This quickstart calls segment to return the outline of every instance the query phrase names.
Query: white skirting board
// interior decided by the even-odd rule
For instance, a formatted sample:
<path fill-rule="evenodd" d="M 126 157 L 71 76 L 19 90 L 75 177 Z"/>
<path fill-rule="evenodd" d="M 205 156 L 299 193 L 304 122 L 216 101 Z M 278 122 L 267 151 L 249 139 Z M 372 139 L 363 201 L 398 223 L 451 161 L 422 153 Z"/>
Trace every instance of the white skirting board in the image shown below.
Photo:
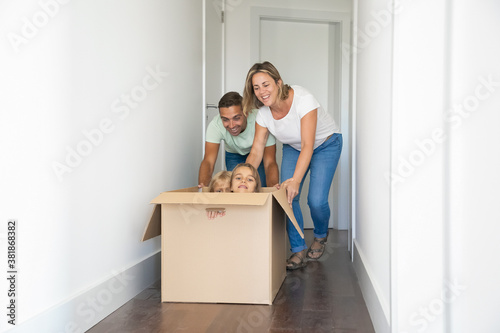
<path fill-rule="evenodd" d="M 30 333 L 34 332 L 45 333 L 83 333 L 95 325 L 159 279 L 161 274 L 161 251 L 158 252 L 125 270 L 111 273 L 111 277 L 62 303 L 49 309 L 34 317 L 17 325 L 5 332 L 11 333 Z"/>
<path fill-rule="evenodd" d="M 366 264 L 365 258 L 355 239 L 353 243 L 354 257 L 353 263 L 363 296 L 371 318 L 374 328 L 377 333 L 391 333 L 390 320 L 390 311 L 388 303 L 383 298 L 383 297 L 376 287 L 376 282 L 372 280 L 373 275 L 370 269 Z"/>

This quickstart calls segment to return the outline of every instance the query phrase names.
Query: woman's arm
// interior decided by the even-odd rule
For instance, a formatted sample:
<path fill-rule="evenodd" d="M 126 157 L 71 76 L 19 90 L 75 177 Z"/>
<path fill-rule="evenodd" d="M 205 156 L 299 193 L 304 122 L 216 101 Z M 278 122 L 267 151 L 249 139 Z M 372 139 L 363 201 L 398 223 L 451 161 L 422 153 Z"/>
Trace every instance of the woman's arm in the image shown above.
<path fill-rule="evenodd" d="M 259 125 L 258 123 L 255 123 L 255 134 L 253 144 L 250 152 L 248 158 L 247 156 L 246 162 L 251 164 L 257 169 L 262 161 L 264 154 L 265 146 L 269 133 L 268 129 Z"/>
<path fill-rule="evenodd" d="M 314 148 L 317 119 L 317 109 L 314 109 L 306 114 L 301 120 L 301 151 L 298 158 L 294 173 L 293 178 L 287 180 L 282 184 L 287 190 L 288 203 L 291 205 L 294 197 L 299 193 L 300 185 L 302 180 L 311 160 Z"/>

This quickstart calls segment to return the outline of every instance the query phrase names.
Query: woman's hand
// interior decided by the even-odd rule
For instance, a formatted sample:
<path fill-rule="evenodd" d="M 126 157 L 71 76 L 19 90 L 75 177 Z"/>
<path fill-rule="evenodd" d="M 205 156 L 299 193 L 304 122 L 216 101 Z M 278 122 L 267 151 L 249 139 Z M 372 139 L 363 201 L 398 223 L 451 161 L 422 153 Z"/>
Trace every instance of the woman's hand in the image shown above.
<path fill-rule="evenodd" d="M 290 207 L 292 207 L 292 203 L 294 198 L 299 192 L 300 186 L 300 182 L 295 180 L 294 178 L 291 178 L 286 180 L 282 183 L 281 187 L 285 188 L 287 192 L 287 197 Z"/>
<path fill-rule="evenodd" d="M 302 117 L 300 121 L 301 123 L 301 149 L 296 163 L 295 164 L 295 169 L 293 174 L 293 178 L 288 179 L 282 183 L 282 187 L 286 188 L 287 192 L 287 198 L 291 207 L 292 205 L 292 201 L 299 193 L 301 183 L 310 164 L 314 149 L 315 136 L 317 120 L 317 109 L 314 109 Z"/>

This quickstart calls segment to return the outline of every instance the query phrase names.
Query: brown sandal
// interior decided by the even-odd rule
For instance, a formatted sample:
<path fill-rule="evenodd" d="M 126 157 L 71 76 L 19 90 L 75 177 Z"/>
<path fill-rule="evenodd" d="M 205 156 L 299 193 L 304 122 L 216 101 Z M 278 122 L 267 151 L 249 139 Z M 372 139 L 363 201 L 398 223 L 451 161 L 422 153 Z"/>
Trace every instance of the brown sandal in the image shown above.
<path fill-rule="evenodd" d="M 323 255 L 325 247 L 325 243 L 327 242 L 327 237 L 323 238 L 314 238 L 313 244 L 311 246 L 308 250 L 306 255 L 309 260 L 316 260 L 320 258 Z M 320 248 L 316 249 L 312 249 L 312 246 L 315 242 L 320 244 L 321 245 Z M 314 254 L 317 254 L 315 253 L 319 253 L 319 256 L 315 257 L 311 256 Z"/>
<path fill-rule="evenodd" d="M 303 256 L 303 251 L 298 252 L 294 253 L 293 253 L 287 261 L 286 269 L 290 270 L 294 270 L 305 267 L 307 263 L 307 261 L 304 255 Z M 297 262 L 293 261 L 292 258 L 293 258 L 296 257 L 301 261 Z"/>

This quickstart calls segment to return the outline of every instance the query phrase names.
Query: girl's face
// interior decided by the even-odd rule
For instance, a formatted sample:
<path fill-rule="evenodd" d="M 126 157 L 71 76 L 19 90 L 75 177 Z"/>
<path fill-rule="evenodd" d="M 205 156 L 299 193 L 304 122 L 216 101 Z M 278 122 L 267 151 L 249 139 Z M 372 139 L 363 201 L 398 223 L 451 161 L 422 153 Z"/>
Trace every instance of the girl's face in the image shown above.
<path fill-rule="evenodd" d="M 216 181 L 214 188 L 214 192 L 231 192 L 230 186 L 230 182 L 228 181 L 218 181 L 217 183 Z"/>
<path fill-rule="evenodd" d="M 248 167 L 240 167 L 233 171 L 233 175 L 231 187 L 232 192 L 239 193 L 250 193 L 255 192 L 256 186 L 256 180 L 253 175 L 252 170 Z"/>
<path fill-rule="evenodd" d="M 256 97 L 261 102 L 266 106 L 270 107 L 278 103 L 278 93 L 279 87 L 269 74 L 260 72 L 253 75 L 252 80 L 253 90 Z"/>

